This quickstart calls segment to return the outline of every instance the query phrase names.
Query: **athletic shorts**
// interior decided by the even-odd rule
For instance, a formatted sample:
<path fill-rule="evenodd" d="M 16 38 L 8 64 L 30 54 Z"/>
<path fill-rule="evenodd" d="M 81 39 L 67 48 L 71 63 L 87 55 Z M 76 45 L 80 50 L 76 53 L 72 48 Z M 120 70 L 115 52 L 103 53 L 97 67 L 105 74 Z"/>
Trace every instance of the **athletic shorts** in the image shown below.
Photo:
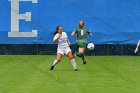
<path fill-rule="evenodd" d="M 66 55 L 72 50 L 68 47 L 66 48 L 59 48 L 57 49 L 57 53 L 61 53 L 62 55 Z"/>
<path fill-rule="evenodd" d="M 86 48 L 86 42 L 84 41 L 76 41 L 75 44 L 78 48 Z"/>

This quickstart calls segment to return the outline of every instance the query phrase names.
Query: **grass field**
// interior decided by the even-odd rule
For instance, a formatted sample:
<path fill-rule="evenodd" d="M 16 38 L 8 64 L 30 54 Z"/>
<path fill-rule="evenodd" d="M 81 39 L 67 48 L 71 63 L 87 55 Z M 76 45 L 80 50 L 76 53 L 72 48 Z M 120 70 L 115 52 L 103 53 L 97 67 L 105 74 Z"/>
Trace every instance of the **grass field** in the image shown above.
<path fill-rule="evenodd" d="M 0 93 L 140 93 L 140 57 L 138 56 L 132 57 L 134 56 L 87 56 L 86 58 L 89 64 L 83 65 L 81 59 L 77 58 L 76 59 L 78 65 L 79 71 L 73 71 L 73 69 L 71 63 L 65 56 L 61 63 L 57 65 L 53 72 L 49 70 L 51 64 L 55 57 L 56 56 L 27 56 L 23 55 L 25 56 L 0 56 Z"/>

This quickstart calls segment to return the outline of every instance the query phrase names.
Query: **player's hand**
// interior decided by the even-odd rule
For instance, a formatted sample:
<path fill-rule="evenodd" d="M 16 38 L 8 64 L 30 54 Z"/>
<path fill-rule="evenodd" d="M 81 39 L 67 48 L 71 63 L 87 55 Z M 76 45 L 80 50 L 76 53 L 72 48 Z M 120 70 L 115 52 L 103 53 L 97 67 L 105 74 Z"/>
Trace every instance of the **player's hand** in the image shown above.
<path fill-rule="evenodd" d="M 75 32 L 73 32 L 72 31 L 71 36 L 74 36 L 75 34 Z"/>
<path fill-rule="evenodd" d="M 62 36 L 61 33 L 58 37 L 59 38 L 63 37 Z"/>
<path fill-rule="evenodd" d="M 68 46 L 70 46 L 71 45 L 69 41 L 68 42 Z"/>
<path fill-rule="evenodd" d="M 138 52 L 138 48 L 137 47 L 134 51 L 134 53 L 137 53 Z"/>
<path fill-rule="evenodd" d="M 54 44 L 56 42 L 58 42 L 58 41 L 62 36 L 60 33 L 59 35 L 54 41 L 53 39 Z"/>
<path fill-rule="evenodd" d="M 92 33 L 88 34 L 92 37 L 93 36 Z"/>

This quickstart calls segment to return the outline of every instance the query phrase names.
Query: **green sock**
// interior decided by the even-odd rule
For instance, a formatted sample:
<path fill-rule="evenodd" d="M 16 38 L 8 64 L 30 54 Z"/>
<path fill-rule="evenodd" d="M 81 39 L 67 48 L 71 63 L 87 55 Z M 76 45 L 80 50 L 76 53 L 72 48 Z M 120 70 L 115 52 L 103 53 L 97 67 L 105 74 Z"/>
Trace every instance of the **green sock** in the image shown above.
<path fill-rule="evenodd" d="M 81 55 L 83 62 L 85 62 L 85 58 L 83 53 L 82 56 Z"/>
<path fill-rule="evenodd" d="M 84 53 L 82 53 L 78 52 L 77 55 L 79 57 L 81 57 L 83 62 L 85 62 L 85 60 Z"/>

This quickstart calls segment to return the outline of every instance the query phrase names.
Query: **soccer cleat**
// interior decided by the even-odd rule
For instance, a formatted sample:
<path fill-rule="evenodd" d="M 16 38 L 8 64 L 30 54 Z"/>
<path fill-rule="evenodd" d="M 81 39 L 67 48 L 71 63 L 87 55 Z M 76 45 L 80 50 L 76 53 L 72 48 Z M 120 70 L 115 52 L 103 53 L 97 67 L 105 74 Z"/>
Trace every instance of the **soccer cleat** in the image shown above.
<path fill-rule="evenodd" d="M 78 69 L 74 69 L 74 71 L 78 71 Z"/>
<path fill-rule="evenodd" d="M 87 62 L 88 61 L 84 61 L 83 64 L 86 64 Z"/>
<path fill-rule="evenodd" d="M 54 66 L 51 66 L 50 70 L 53 70 L 54 68 Z"/>

